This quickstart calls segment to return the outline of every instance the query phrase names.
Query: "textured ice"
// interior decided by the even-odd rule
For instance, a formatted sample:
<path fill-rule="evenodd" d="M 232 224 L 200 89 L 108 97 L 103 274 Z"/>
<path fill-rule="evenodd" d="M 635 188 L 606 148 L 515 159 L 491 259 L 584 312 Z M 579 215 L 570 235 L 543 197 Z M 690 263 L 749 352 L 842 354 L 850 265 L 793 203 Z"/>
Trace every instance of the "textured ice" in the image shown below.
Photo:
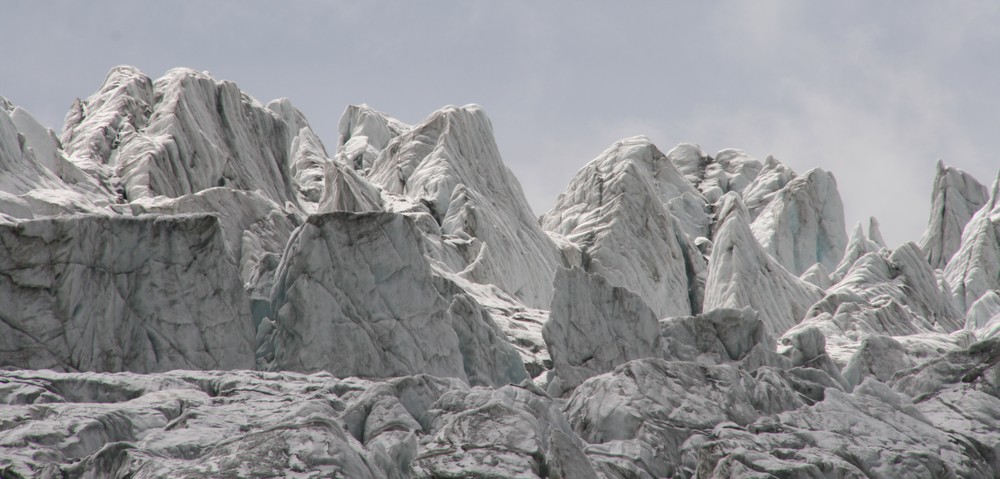
<path fill-rule="evenodd" d="M 771 156 L 768 156 L 765 161 L 761 170 L 753 182 L 744 189 L 742 195 L 745 204 L 752 219 L 756 218 L 771 201 L 777 193 L 796 177 L 794 171 Z"/>
<path fill-rule="evenodd" d="M 947 290 L 942 288 L 935 273 L 924 258 L 923 254 L 915 244 L 907 243 L 892 251 L 886 249 L 865 254 L 858 258 L 840 281 L 826 290 L 826 296 L 812 307 L 799 327 L 818 327 L 826 336 L 831 355 L 841 367 L 848 362 L 863 340 L 870 335 L 892 336 L 926 335 L 919 342 L 946 344 L 948 349 L 965 341 L 961 336 L 951 336 L 963 327 L 964 315 L 953 304 Z M 868 241 L 860 236 L 854 235 L 861 241 Z"/>
<path fill-rule="evenodd" d="M 813 169 L 789 182 L 779 190 L 753 221 L 751 229 L 763 248 L 793 274 L 799 275 L 814 264 L 819 263 L 832 270 L 842 258 L 847 241 L 842 203 L 832 174 L 819 169 Z"/>
<path fill-rule="evenodd" d="M 956 303 L 962 309 L 967 311 L 973 303 L 989 291 L 1000 289 L 1000 206 L 997 201 L 1000 194 L 1000 177 L 994 183 L 988 200 L 973 216 L 963 231 L 959 248 L 948 262 L 944 270 L 945 278 L 950 288 Z"/>
<path fill-rule="evenodd" d="M 418 124 L 391 140 L 375 161 L 368 176 L 370 180 L 390 193 L 401 194 L 426 203 L 433 217 L 441 224 L 451 224 L 450 234 L 464 234 L 477 239 L 483 246 L 460 274 L 473 281 L 493 284 L 532 307 L 546 307 L 552 296 L 551 283 L 561 258 L 555 246 L 538 225 L 516 178 L 502 162 L 492 132 L 492 125 L 483 110 L 477 104 L 461 107 L 447 107 L 435 112 Z M 371 114 L 365 114 L 373 121 L 381 118 Z M 345 128 L 342 120 L 342 139 Z"/>
<path fill-rule="evenodd" d="M 831 174 L 814 169 L 800 176 L 770 156 L 763 163 L 734 148 L 709 155 L 696 145 L 680 144 L 665 154 L 643 136 L 619 140 L 578 172 L 551 211 L 536 219 L 512 173 L 503 165 L 488 118 L 479 106 L 445 107 L 412 127 L 365 105 L 347 107 L 328 150 L 301 111 L 284 98 L 263 105 L 231 83 L 189 69 L 174 69 L 156 81 L 131 66 L 115 67 L 97 92 L 72 104 L 59 138 L 22 108 L 0 99 L 0 477 L 356 477 L 360 478 L 965 477 L 1000 477 L 1000 238 L 997 184 L 989 191 L 963 171 L 939 163 L 927 232 L 920 242 L 887 247 L 874 217 L 845 235 L 841 201 Z"/>
<path fill-rule="evenodd" d="M 758 244 L 751 231 L 748 214 L 740 198 L 734 193 L 728 193 L 720 201 L 717 213 L 717 230 L 710 258 L 704 305 L 705 310 L 720 308 L 751 308 L 758 311 L 771 334 L 780 334 L 797 324 L 805 315 L 811 305 L 821 298 L 822 292 L 819 288 L 792 275 Z"/>
<path fill-rule="evenodd" d="M 325 168 L 330 161 L 329 156 L 323 143 L 315 133 L 302 113 L 292 105 L 288 99 L 285 98 L 268 103 L 267 108 L 276 113 L 282 118 L 287 126 L 286 131 L 290 152 L 288 160 L 288 167 L 294 179 L 293 183 L 306 202 L 318 202 L 323 191 Z"/>
<path fill-rule="evenodd" d="M 939 159 L 933 187 L 931 211 L 927 229 L 920 240 L 919 245 L 926 254 L 929 262 L 933 268 L 943 268 L 959 248 L 964 228 L 972 217 L 988 200 L 988 189 L 969 174 L 959 169 L 947 166 Z"/>
<path fill-rule="evenodd" d="M 555 207 L 541 218 L 542 227 L 551 232 L 563 236 L 578 248 L 582 266 L 586 271 L 602 275 L 614 285 L 623 287 L 639 295 L 658 317 L 691 315 L 700 312 L 705 278 L 705 261 L 678 220 L 671 213 L 671 204 L 682 204 L 686 197 L 697 198 L 697 193 L 677 171 L 667 157 L 643 136 L 619 141 L 580 171 L 557 201 Z M 704 200 L 699 200 L 701 216 L 706 218 Z M 689 223 L 688 231 L 703 232 Z M 707 223 L 707 219 L 698 219 L 697 223 Z"/>
<path fill-rule="evenodd" d="M 253 336 L 248 297 L 239 280 L 237 265 L 226 247 L 218 218 L 208 215 L 113 217 L 95 215 L 25 221 L 13 226 L 0 225 L 0 310 L 0 365 L 22 368 L 76 371 L 124 371 L 151 372 L 175 369 L 222 369 L 253 367 Z"/>
<path fill-rule="evenodd" d="M 729 149 L 719 151 L 714 158 L 708 155 L 697 145 L 681 144 L 669 151 L 666 155 L 688 181 L 697 187 L 707 200 L 715 203 L 723 195 L 731 191 L 738 193 L 742 193 L 746 187 L 754 181 L 763 167 L 762 163 L 751 157 L 741 150 Z"/>
<path fill-rule="evenodd" d="M 564 390 L 574 388 L 589 377 L 609 371 L 630 360 L 658 356 L 660 348 L 659 328 L 655 314 L 639 297 L 624 288 L 613 286 L 600 275 L 588 273 L 578 268 L 558 270 L 555 280 L 556 295 L 553 299 L 549 319 L 543 330 L 543 336 L 553 363 L 553 372 L 559 380 L 550 382 L 550 391 L 557 396 Z"/>
<path fill-rule="evenodd" d="M 341 117 L 339 128 L 337 159 L 356 170 L 364 172 L 370 169 L 375 160 L 388 145 L 392 139 L 409 130 L 409 126 L 383 113 L 376 111 L 367 105 L 349 105 Z"/>

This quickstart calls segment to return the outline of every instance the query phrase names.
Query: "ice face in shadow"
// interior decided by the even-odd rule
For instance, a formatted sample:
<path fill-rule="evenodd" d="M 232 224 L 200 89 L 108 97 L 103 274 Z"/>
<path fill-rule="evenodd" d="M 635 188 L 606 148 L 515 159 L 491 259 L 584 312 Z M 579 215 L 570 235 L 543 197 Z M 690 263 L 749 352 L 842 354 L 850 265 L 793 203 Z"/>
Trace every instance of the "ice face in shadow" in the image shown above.
<path fill-rule="evenodd" d="M 550 383 L 549 391 L 557 396 L 581 383 L 589 377 L 609 371 L 618 365 L 634 359 L 660 356 L 659 328 L 655 314 L 638 296 L 621 287 L 615 287 L 600 275 L 588 273 L 578 268 L 558 270 L 554 284 L 555 292 L 549 318 L 542 332 L 553 363 L 553 371 L 558 380 Z"/>
<path fill-rule="evenodd" d="M 249 300 L 239 280 L 237 266 L 226 247 L 218 218 L 205 214 L 197 215 L 121 217 L 87 216 L 34 220 L 0 228 L 3 250 L 0 259 L 0 297 L 5 305 L 0 321 L 3 366 L 80 371 L 119 371 L 152 372 L 174 369 L 232 369 L 253 367 L 253 328 L 249 312 Z"/>
<path fill-rule="evenodd" d="M 380 378 L 420 373 L 469 381 L 472 374 L 475 384 L 500 385 L 523 380 L 527 377 L 518 355 L 492 321 L 468 297 L 449 304 L 436 289 L 429 264 L 423 255 L 421 237 L 412 221 L 398 214 L 337 212 L 312 216 L 293 235 L 276 272 L 271 304 L 272 320 L 263 321 L 259 332 L 264 342 L 273 344 L 273 359 L 267 366 L 272 369 L 310 372 L 326 370 L 338 377 L 354 376 Z"/>

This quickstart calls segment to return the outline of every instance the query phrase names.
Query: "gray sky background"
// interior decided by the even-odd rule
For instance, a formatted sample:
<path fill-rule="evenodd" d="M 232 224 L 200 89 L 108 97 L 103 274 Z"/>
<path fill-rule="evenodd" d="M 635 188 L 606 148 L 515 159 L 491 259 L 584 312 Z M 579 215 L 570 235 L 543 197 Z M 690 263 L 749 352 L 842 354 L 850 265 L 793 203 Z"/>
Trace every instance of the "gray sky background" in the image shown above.
<path fill-rule="evenodd" d="M 336 144 L 336 126 L 345 105 L 363 102 L 411 124 L 446 104 L 480 103 L 491 117 L 503 159 L 516 174 L 537 214 L 548 210 L 577 170 L 619 138 L 647 134 L 664 152 L 679 142 L 699 143 L 709 153 L 735 146 L 762 160 L 770 153 L 800 173 L 817 166 L 836 174 L 849 224 L 877 215 L 890 246 L 921 237 L 927 218 L 936 159 L 969 171 L 988 186 L 997 174 L 1000 140 L 996 119 L 1000 104 L 1000 1 L 841 1 L 585 2 L 555 1 L 283 2 L 237 1 L 54 2 L 17 0 L 0 3 L 5 48 L 0 66 L 0 93 L 58 131 L 72 99 L 95 92 L 112 66 L 131 63 L 155 79 L 171 67 L 188 66 L 234 82 L 263 102 L 286 96 L 303 111 L 330 149 Z"/>

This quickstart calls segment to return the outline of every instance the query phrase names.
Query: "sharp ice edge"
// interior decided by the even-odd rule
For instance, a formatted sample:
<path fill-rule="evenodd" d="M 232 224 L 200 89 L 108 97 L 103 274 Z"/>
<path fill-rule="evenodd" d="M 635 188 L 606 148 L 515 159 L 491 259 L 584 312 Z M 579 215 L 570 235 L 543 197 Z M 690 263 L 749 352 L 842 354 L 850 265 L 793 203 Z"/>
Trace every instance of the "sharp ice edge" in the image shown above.
<path fill-rule="evenodd" d="M 0 310 L 0 475 L 16 477 L 344 476 L 349 477 L 997 477 L 1000 428 L 994 413 L 1000 406 L 1000 259 L 998 183 L 988 190 L 968 174 L 938 162 L 927 232 L 920 241 L 888 249 L 874 217 L 848 235 L 833 175 L 814 169 L 800 176 L 771 156 L 762 162 L 732 148 L 710 155 L 687 143 L 663 153 L 645 137 L 622 139 L 581 169 L 551 210 L 536 221 L 515 178 L 500 159 L 489 120 L 479 106 L 447 107 L 410 126 L 366 105 L 349 106 L 342 115 L 335 149 L 327 150 L 303 114 L 284 98 L 263 105 L 230 82 L 180 68 L 155 81 L 133 67 L 116 67 L 96 93 L 71 105 L 60 135 L 42 126 L 26 110 L 0 98 Z"/>

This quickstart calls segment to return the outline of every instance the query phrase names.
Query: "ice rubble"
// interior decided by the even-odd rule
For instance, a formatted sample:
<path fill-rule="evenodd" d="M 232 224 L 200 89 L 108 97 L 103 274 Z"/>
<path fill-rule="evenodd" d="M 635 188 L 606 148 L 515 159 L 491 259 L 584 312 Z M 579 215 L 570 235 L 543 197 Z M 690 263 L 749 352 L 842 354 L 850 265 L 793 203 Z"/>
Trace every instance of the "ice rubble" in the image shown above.
<path fill-rule="evenodd" d="M 488 118 L 478 106 L 445 107 L 412 126 L 363 104 L 344 110 L 331 150 L 287 98 L 263 105 L 230 82 L 180 68 L 155 81 L 133 67 L 116 67 L 95 94 L 73 103 L 59 137 L 10 101 L 0 100 L 0 390 L 0 477 L 563 477 L 996 477 L 1000 460 L 998 361 L 1000 350 L 1000 243 L 997 239 L 997 183 L 989 191 L 963 171 L 938 163 L 927 234 L 918 242 L 887 248 L 874 217 L 847 236 L 834 177 L 818 169 L 799 175 L 772 157 L 760 162 L 738 149 L 710 154 L 684 143 L 664 153 L 643 136 L 619 140 L 578 172 L 551 210 L 536 220 L 515 178 L 501 161 Z"/>

